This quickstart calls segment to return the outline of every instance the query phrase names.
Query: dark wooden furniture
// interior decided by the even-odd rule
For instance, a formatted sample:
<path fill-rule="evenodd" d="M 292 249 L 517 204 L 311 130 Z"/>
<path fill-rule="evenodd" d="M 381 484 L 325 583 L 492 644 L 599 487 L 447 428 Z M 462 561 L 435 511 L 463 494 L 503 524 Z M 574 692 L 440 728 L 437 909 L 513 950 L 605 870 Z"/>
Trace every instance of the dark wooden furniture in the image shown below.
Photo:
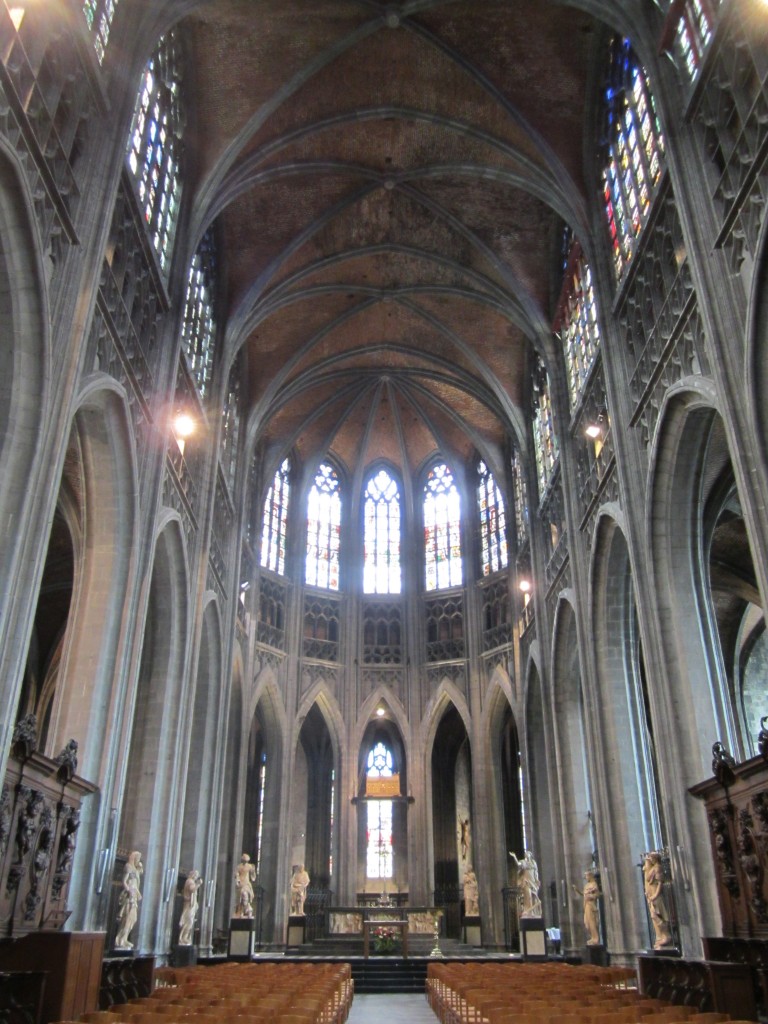
<path fill-rule="evenodd" d="M 99 1009 L 99 993 L 104 942 L 104 933 L 49 931 L 40 931 L 0 944 L 0 969 L 6 971 L 44 971 L 46 976 L 41 1007 L 40 1024 L 48 1024 L 53 1021 L 76 1020 L 84 1013 Z"/>
<path fill-rule="evenodd" d="M 680 1005 L 690 1006 L 701 1012 L 717 1011 L 727 1013 L 735 1020 L 757 1020 L 756 1007 L 752 991 L 749 969 L 747 965 L 659 956 L 654 954 L 640 954 L 638 958 L 638 979 L 640 992 L 645 996 L 661 999 Z"/>

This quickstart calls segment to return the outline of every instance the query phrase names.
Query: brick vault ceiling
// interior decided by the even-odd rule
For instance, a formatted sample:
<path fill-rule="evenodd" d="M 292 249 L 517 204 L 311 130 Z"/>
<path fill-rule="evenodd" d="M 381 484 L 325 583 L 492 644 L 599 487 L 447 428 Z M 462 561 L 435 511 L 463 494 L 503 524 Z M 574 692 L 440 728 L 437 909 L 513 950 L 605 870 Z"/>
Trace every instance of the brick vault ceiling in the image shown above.
<path fill-rule="evenodd" d="M 331 452 L 351 471 L 380 457 L 413 471 L 437 449 L 453 459 L 479 451 L 499 471 L 504 441 L 520 429 L 532 348 L 548 345 L 562 220 L 583 228 L 583 136 L 586 83 L 595 39 L 590 17 L 547 0 L 422 0 L 389 4 L 368 0 L 217 0 L 198 9 L 184 24 L 196 96 L 188 130 L 199 175 L 193 208 L 197 234 L 214 223 L 226 306 L 228 351 L 245 350 L 251 433 L 276 460 L 292 449 L 308 460 Z"/>

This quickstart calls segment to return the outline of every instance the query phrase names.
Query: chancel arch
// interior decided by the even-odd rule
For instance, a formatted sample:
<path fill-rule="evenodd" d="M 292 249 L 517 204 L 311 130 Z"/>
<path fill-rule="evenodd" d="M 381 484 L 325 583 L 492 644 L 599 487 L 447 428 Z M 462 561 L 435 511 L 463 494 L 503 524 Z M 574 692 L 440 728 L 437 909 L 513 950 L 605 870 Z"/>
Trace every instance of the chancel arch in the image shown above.
<path fill-rule="evenodd" d="M 408 834 L 408 769 L 405 744 L 397 722 L 387 704 L 380 702 L 363 732 L 358 754 L 356 795 L 357 805 L 357 860 L 356 893 L 409 893 L 410 872 Z"/>
<path fill-rule="evenodd" d="M 432 816 L 434 905 L 443 908 L 445 935 L 456 939 L 460 936 L 463 875 L 473 864 L 473 844 L 472 823 L 475 817 L 473 808 L 471 747 L 464 720 L 454 704 L 450 703 L 441 712 L 431 748 L 431 804 Z"/>

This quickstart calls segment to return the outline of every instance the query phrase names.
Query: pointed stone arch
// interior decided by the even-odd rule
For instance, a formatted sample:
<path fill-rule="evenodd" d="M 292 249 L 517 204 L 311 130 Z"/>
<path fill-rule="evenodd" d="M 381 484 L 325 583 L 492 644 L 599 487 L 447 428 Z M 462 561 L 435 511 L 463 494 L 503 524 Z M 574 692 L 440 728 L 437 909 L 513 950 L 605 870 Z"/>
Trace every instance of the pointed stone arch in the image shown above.
<path fill-rule="evenodd" d="M 40 441 L 49 423 L 51 351 L 47 288 L 32 200 L 16 159 L 2 144 L 0 148 L 0 321 L 3 325 L 3 339 L 0 348 L 0 480 L 0 521 L 6 524 L 29 523 L 28 532 L 17 527 L 0 530 L 0 574 L 5 582 L 0 591 L 0 680 L 0 773 L 3 769 L 15 718 L 25 654 L 22 644 L 5 642 L 6 636 L 17 634 L 14 621 L 24 622 L 35 599 L 35 558 L 23 555 L 24 537 L 36 545 L 46 525 L 35 518 L 36 489 L 34 485 L 40 470 Z"/>
<path fill-rule="evenodd" d="M 690 889 L 676 884 L 676 900 L 691 909 L 681 913 L 681 936 L 684 948 L 699 948 L 699 937 L 719 926 L 719 912 L 713 897 L 715 890 L 706 821 L 682 797 L 688 787 L 711 774 L 711 743 L 720 739 L 740 758 L 738 722 L 722 647 L 719 611 L 713 600 L 713 545 L 721 515 L 730 501 L 739 501 L 724 424 L 720 415 L 714 386 L 707 380 L 687 379 L 668 393 L 659 418 L 650 462 L 648 526 L 651 573 L 661 657 L 662 682 L 651 690 L 651 711 L 658 740 L 660 788 L 665 795 L 664 820 L 669 833 L 665 838 L 673 853 L 673 879 L 690 878 Z"/>
<path fill-rule="evenodd" d="M 559 820 L 555 828 L 563 837 L 564 868 L 567 881 L 581 879 L 582 873 L 592 862 L 594 843 L 590 819 L 592 799 L 587 756 L 587 739 L 585 715 L 585 698 L 580 669 L 576 616 L 572 594 L 565 590 L 560 596 L 554 618 L 552 653 L 553 678 L 552 689 L 554 748 L 558 770 L 555 777 L 559 788 Z M 570 910 L 569 919 L 561 921 L 562 939 L 566 948 L 579 948 L 580 937 L 573 928 L 573 921 L 579 917 L 570 889 L 568 895 Z"/>
<path fill-rule="evenodd" d="M 606 506 L 598 517 L 592 549 L 591 582 L 591 612 L 593 652 L 596 671 L 596 699 L 593 705 L 593 732 L 599 736 L 599 749 L 595 752 L 606 772 L 595 774 L 596 825 L 600 846 L 601 885 L 607 919 L 603 923 L 604 935 L 612 949 L 636 948 L 648 941 L 644 900 L 636 864 L 639 853 L 663 846 L 658 788 L 656 744 L 648 709 L 649 697 L 632 568 L 621 509 Z"/>
<path fill-rule="evenodd" d="M 219 720 L 222 656 L 220 609 L 214 594 L 209 594 L 203 610 L 200 644 L 189 732 L 187 766 L 185 775 L 183 820 L 181 824 L 181 842 L 179 866 L 182 875 L 194 868 L 205 878 L 210 877 L 213 867 L 211 859 L 214 842 L 214 785 L 217 773 L 217 740 L 219 733 Z M 201 916 L 200 925 L 204 929 L 206 922 Z"/>
<path fill-rule="evenodd" d="M 170 938 L 165 871 L 176 863 L 178 836 L 174 823 L 178 820 L 180 795 L 180 772 L 185 763 L 187 745 L 183 740 L 186 654 L 189 637 L 189 567 L 183 527 L 175 513 L 166 512 L 161 518 L 154 547 L 128 752 L 117 845 L 125 849 L 142 851 L 145 867 L 142 908 L 140 916 L 138 948 L 155 949 L 160 938 Z M 110 928 L 117 914 L 110 911 Z"/>

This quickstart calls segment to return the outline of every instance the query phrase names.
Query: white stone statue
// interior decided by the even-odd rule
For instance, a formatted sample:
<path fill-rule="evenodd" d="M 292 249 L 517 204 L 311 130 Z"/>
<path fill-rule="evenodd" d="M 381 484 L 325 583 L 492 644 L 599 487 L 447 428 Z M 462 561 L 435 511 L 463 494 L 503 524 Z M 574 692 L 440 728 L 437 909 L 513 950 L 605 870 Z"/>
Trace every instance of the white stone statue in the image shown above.
<path fill-rule="evenodd" d="M 198 891 L 203 883 L 198 871 L 193 869 L 189 872 L 183 888 L 183 908 L 179 923 L 180 927 L 178 945 L 192 945 L 193 939 L 194 926 L 198 908 Z"/>
<path fill-rule="evenodd" d="M 237 893 L 237 900 L 234 914 L 234 918 L 253 918 L 253 903 L 254 895 L 253 884 L 256 878 L 256 872 L 249 855 L 243 852 L 235 874 L 235 882 Z"/>
<path fill-rule="evenodd" d="M 515 865 L 517 874 L 516 885 L 520 891 L 521 905 L 521 918 L 540 918 L 542 914 L 542 907 L 539 895 L 540 884 L 538 867 L 531 851 L 526 850 L 523 860 L 519 860 L 515 853 L 510 850 L 509 854 Z"/>
<path fill-rule="evenodd" d="M 468 817 L 464 819 L 459 819 L 459 835 L 461 855 L 461 860 L 467 860 L 471 844 L 471 824 Z"/>
<path fill-rule="evenodd" d="M 601 893 L 593 870 L 587 870 L 584 874 L 585 884 L 583 890 L 579 890 L 577 886 L 573 885 L 574 891 L 583 898 L 584 923 L 587 935 L 587 945 L 596 945 L 600 944 L 599 929 L 599 912 L 598 903 Z"/>
<path fill-rule="evenodd" d="M 133 946 L 129 939 L 130 934 L 136 923 L 138 916 L 139 904 L 142 898 L 140 887 L 141 876 L 143 869 L 141 862 L 141 854 L 138 850 L 130 853 L 124 869 L 119 905 L 118 921 L 120 925 L 115 940 L 115 948 L 121 950 L 131 950 Z"/>
<path fill-rule="evenodd" d="M 465 871 L 464 876 L 464 909 L 465 917 L 479 917 L 479 901 L 478 884 L 475 873 L 470 864 Z"/>
<path fill-rule="evenodd" d="M 303 864 L 298 864 L 293 866 L 293 872 L 290 884 L 290 914 L 293 916 L 304 916 L 304 905 L 308 886 L 310 882 L 310 878 Z"/>
<path fill-rule="evenodd" d="M 655 935 L 654 949 L 659 949 L 672 945 L 672 940 L 669 919 L 669 915 L 663 891 L 663 869 L 661 853 L 656 851 L 645 854 L 643 865 L 644 890 Z"/>

